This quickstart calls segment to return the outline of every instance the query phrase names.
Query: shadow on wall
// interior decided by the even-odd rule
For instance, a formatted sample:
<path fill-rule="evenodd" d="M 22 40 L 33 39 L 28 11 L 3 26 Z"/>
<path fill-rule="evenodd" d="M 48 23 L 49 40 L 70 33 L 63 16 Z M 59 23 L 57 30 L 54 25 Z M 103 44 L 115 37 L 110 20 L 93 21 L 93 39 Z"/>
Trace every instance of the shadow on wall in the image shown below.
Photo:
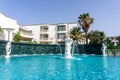
<path fill-rule="evenodd" d="M 5 34 L 2 32 L 0 32 L 0 40 L 5 40 Z"/>

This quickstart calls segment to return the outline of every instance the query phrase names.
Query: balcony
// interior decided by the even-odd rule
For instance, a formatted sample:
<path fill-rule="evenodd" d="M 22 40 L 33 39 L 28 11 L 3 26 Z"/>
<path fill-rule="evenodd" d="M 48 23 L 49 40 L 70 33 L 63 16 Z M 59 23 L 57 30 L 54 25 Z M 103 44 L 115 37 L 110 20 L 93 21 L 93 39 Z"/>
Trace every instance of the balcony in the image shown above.
<path fill-rule="evenodd" d="M 20 31 L 21 36 L 24 37 L 29 38 L 33 38 L 33 33 L 32 32 Z"/>
<path fill-rule="evenodd" d="M 49 35 L 47 34 L 40 34 L 40 42 L 52 42 L 53 38 L 49 37 Z"/>
<path fill-rule="evenodd" d="M 53 38 L 40 38 L 40 42 L 53 42 Z"/>
<path fill-rule="evenodd" d="M 48 26 L 40 26 L 40 34 L 48 34 Z"/>
<path fill-rule="evenodd" d="M 20 31 L 21 36 L 22 35 L 33 36 L 33 33 L 32 32 L 28 32 Z"/>
<path fill-rule="evenodd" d="M 26 41 L 31 41 L 33 39 L 33 35 L 32 30 L 29 30 L 25 28 L 21 27 L 20 26 L 19 31 L 22 37 L 23 42 Z"/>

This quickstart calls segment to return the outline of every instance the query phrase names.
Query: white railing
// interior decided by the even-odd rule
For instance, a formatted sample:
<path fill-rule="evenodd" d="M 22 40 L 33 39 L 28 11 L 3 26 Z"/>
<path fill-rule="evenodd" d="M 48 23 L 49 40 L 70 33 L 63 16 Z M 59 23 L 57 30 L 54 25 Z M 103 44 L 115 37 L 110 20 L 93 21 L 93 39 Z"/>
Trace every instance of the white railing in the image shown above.
<path fill-rule="evenodd" d="M 52 38 L 40 38 L 41 41 L 52 41 L 54 39 Z"/>
<path fill-rule="evenodd" d="M 33 33 L 31 32 L 20 31 L 20 34 L 23 35 L 33 36 Z"/>

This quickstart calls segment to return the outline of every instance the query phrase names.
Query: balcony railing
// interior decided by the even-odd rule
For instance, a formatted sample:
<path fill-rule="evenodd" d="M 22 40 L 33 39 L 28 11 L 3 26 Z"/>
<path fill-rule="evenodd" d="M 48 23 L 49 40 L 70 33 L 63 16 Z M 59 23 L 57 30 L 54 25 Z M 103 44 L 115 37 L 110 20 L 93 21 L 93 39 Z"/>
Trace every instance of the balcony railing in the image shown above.
<path fill-rule="evenodd" d="M 40 30 L 40 32 L 48 32 L 48 30 Z"/>
<path fill-rule="evenodd" d="M 20 31 L 20 34 L 23 35 L 33 36 L 33 33 L 31 32 Z"/>
<path fill-rule="evenodd" d="M 40 31 L 41 32 L 48 32 L 48 26 L 41 26 Z"/>
<path fill-rule="evenodd" d="M 40 38 L 41 41 L 52 41 L 54 39 L 52 38 Z"/>

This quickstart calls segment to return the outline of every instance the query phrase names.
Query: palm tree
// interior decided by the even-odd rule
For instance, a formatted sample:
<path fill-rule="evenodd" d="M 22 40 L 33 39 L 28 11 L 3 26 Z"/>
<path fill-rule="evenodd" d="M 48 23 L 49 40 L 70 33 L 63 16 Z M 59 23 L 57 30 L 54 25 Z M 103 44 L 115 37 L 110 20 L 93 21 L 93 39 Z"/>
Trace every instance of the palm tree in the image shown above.
<path fill-rule="evenodd" d="M 23 39 L 22 38 L 20 34 L 20 32 L 16 32 L 14 36 L 14 40 L 15 42 L 19 42 Z"/>
<path fill-rule="evenodd" d="M 75 46 L 77 45 L 81 38 L 82 40 L 83 36 L 81 30 L 80 32 L 81 28 L 79 27 L 73 27 L 75 28 L 71 29 L 69 33 L 70 37 L 73 41 L 72 45 L 73 43 L 72 51 L 72 55 L 74 52 Z"/>
<path fill-rule="evenodd" d="M 86 44 L 88 44 L 88 41 L 87 34 L 91 24 L 93 23 L 94 19 L 92 17 L 91 19 L 88 13 L 84 13 L 78 17 L 79 20 L 78 21 L 80 25 L 81 25 L 83 30 L 84 30 L 86 38 Z"/>
<path fill-rule="evenodd" d="M 75 28 L 71 29 L 69 33 L 70 37 L 73 41 L 78 43 L 80 39 L 84 38 L 83 37 L 81 30 L 80 32 L 81 28 L 79 27 L 73 27 Z"/>

